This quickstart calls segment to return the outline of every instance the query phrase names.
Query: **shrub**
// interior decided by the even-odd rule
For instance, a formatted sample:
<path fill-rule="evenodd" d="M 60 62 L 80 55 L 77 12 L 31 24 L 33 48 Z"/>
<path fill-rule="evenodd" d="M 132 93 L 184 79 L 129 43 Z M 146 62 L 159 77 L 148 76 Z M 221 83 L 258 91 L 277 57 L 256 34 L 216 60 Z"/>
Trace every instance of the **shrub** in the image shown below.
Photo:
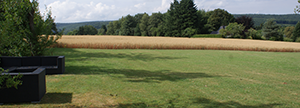
<path fill-rule="evenodd" d="M 298 37 L 295 42 L 300 42 L 300 38 Z"/>
<path fill-rule="evenodd" d="M 293 42 L 293 39 L 286 37 L 284 37 L 283 41 L 289 42 Z"/>
<path fill-rule="evenodd" d="M 8 74 L 1 75 L 2 73 L 7 71 L 8 70 L 4 70 L 1 66 L 0 68 L 0 76 L 1 74 L 0 79 L 0 89 L 10 88 L 13 87 L 17 89 L 17 88 L 18 85 L 22 85 L 22 81 L 20 81 L 20 80 L 22 76 L 21 74 L 20 74 L 16 76 L 11 76 Z"/>
<path fill-rule="evenodd" d="M 248 30 L 249 31 L 245 33 L 248 37 L 250 39 L 261 39 L 261 37 L 259 33 L 257 33 L 259 32 L 252 28 Z"/>
<path fill-rule="evenodd" d="M 186 37 L 190 37 L 189 38 L 193 36 L 196 32 L 196 29 L 188 28 L 187 28 L 183 31 L 182 36 Z"/>
<path fill-rule="evenodd" d="M 244 35 L 243 32 L 245 28 L 246 27 L 242 25 L 244 24 L 232 23 L 230 23 L 225 29 L 221 29 L 220 32 L 220 33 L 224 38 L 224 36 L 226 37 L 227 35 L 231 35 L 232 38 L 246 38 L 242 35 Z"/>

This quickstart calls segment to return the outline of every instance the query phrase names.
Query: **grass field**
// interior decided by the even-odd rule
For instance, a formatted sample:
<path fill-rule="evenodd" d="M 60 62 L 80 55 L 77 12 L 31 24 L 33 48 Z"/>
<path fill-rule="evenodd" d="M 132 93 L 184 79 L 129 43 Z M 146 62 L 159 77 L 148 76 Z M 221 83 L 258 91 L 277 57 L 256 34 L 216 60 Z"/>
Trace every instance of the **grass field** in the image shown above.
<path fill-rule="evenodd" d="M 295 108 L 300 107 L 300 82 L 299 78 L 300 62 L 300 53 L 261 52 L 257 52 L 201 50 L 115 50 L 54 48 L 53 55 L 65 55 L 66 59 L 66 72 L 61 75 L 46 75 L 47 93 L 39 104 L 31 104 L 27 103 L 15 104 L 5 104 L 0 107 L 98 107 L 127 108 L 143 108 L 147 107 L 170 108 L 180 108 L 184 107 L 193 108 L 212 108 L 216 107 L 231 108 L 279 108 L 284 107 Z"/>
<path fill-rule="evenodd" d="M 190 49 L 213 50 L 231 50 L 254 51 L 277 52 L 300 52 L 300 43 L 284 42 L 266 41 L 258 40 L 236 39 L 211 38 L 183 38 L 161 37 L 146 37 L 124 36 L 71 36 L 65 35 L 59 40 L 59 44 L 54 47 L 61 48 L 80 48 L 103 49 Z"/>

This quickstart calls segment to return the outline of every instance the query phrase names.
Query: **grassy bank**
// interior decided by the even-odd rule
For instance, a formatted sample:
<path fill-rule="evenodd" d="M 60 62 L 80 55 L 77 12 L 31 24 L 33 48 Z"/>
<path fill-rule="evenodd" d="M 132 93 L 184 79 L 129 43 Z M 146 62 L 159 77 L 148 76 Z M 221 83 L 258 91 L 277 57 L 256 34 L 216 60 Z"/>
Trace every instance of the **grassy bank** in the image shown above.
<path fill-rule="evenodd" d="M 30 104 L 26 103 L 22 104 L 3 105 L 0 107 L 105 107 L 126 108 L 163 107 L 161 108 L 184 107 L 194 108 L 227 107 L 242 108 L 246 107 L 255 108 L 300 107 L 300 86 L 299 74 L 300 66 L 299 62 L 300 58 L 299 53 L 252 52 L 232 51 L 216 51 L 212 50 L 208 51 L 200 50 L 103 50 L 81 49 L 66 49 L 58 48 L 54 50 L 53 55 L 65 55 L 66 59 L 66 72 L 61 75 L 47 75 L 47 93 L 43 98 L 40 104 Z"/>

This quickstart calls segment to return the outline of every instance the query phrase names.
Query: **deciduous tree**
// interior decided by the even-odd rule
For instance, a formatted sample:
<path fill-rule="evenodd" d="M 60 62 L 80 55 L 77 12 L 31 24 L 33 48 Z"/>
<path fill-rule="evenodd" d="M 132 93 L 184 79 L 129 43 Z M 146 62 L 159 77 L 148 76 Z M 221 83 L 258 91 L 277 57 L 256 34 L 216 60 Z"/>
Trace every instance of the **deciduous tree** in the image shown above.
<path fill-rule="evenodd" d="M 245 25 L 245 30 L 243 31 L 247 32 L 248 30 L 249 29 L 254 27 L 254 23 L 252 19 L 252 17 L 244 16 L 240 16 L 242 17 L 238 17 L 237 16 L 236 21 L 238 24 L 243 24 L 244 27 Z"/>
<path fill-rule="evenodd" d="M 213 12 L 209 14 L 211 14 L 209 18 L 208 19 L 208 24 L 210 24 L 213 28 L 214 31 L 218 30 L 220 27 L 221 26 L 226 26 L 230 23 L 236 22 L 235 21 L 235 20 L 234 16 L 225 10 L 223 9 L 214 9 L 216 10 L 212 11 Z"/>
<path fill-rule="evenodd" d="M 290 27 L 286 27 L 284 31 L 285 36 L 288 38 L 292 38 L 293 37 L 293 33 L 295 29 L 295 27 L 293 26 L 288 26 Z"/>
<path fill-rule="evenodd" d="M 141 22 L 139 25 L 139 26 L 141 33 L 142 36 L 148 36 L 148 28 L 149 22 L 148 24 L 149 19 L 149 15 L 145 13 L 142 18 L 140 22 Z"/>
<path fill-rule="evenodd" d="M 54 21 L 51 16 L 51 12 L 48 8 L 46 14 L 41 14 L 38 9 L 38 4 L 37 0 L 12 0 L 14 1 L 8 0 L 1 0 L 1 4 L 0 4 L 2 12 L 1 12 L 0 33 L 0 47 L 3 48 L 0 53 L 5 56 L 36 56 L 43 55 L 47 48 L 56 42 L 62 35 L 63 31 L 54 34 L 57 36 L 53 36 L 53 29 L 55 30 L 53 26 Z"/>

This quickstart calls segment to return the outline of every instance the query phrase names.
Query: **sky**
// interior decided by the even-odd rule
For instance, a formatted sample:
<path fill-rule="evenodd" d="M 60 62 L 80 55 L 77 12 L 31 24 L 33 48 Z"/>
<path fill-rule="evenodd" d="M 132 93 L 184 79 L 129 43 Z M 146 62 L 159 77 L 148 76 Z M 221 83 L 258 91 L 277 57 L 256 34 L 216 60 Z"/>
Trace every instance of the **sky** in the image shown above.
<path fill-rule="evenodd" d="M 42 13 L 45 12 L 46 7 L 52 11 L 52 15 L 55 19 L 55 22 L 60 23 L 68 23 L 90 21 L 108 21 L 117 20 L 123 16 L 129 15 L 134 15 L 138 13 L 143 13 L 145 12 L 149 14 L 158 12 L 165 13 L 169 9 L 170 5 L 174 0 L 38 0 L 39 4 L 39 8 Z M 231 14 L 294 14 L 294 8 L 299 5 L 298 0 L 194 0 L 197 7 L 197 9 L 212 10 L 219 8 L 227 10 Z"/>

